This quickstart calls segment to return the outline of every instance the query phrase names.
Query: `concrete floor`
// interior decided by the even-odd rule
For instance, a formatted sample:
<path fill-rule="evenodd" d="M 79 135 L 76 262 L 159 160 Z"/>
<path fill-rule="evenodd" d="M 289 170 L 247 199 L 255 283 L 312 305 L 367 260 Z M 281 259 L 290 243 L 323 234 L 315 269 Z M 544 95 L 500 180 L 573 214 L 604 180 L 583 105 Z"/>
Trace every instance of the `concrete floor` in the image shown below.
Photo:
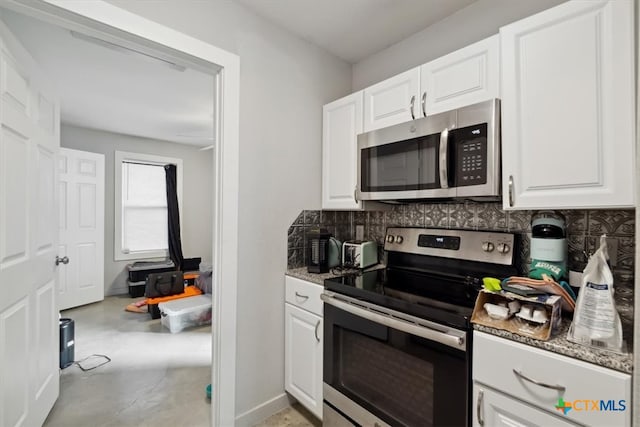
<path fill-rule="evenodd" d="M 211 426 L 210 401 L 206 398 L 205 389 L 211 378 L 211 326 L 205 326 L 188 329 L 174 335 L 160 324 L 160 320 L 152 320 L 148 314 L 124 312 L 124 306 L 136 300 L 125 296 L 108 297 L 102 302 L 64 311 L 62 315 L 73 319 L 75 323 L 75 361 L 94 354 L 108 355 L 113 361 L 86 373 L 74 365 L 62 370 L 60 381 L 60 397 L 43 425 L 65 427 L 148 426 L 152 427 L 177 426 Z"/>

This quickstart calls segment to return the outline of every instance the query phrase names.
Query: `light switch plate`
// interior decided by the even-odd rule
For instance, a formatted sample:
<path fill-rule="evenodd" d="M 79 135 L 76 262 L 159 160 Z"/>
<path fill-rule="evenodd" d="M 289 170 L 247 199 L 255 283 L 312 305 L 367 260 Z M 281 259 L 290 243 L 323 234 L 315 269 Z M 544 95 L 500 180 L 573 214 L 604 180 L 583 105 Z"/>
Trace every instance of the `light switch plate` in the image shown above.
<path fill-rule="evenodd" d="M 364 239 L 364 225 L 356 225 L 356 234 L 355 239 L 359 241 L 363 241 Z"/>

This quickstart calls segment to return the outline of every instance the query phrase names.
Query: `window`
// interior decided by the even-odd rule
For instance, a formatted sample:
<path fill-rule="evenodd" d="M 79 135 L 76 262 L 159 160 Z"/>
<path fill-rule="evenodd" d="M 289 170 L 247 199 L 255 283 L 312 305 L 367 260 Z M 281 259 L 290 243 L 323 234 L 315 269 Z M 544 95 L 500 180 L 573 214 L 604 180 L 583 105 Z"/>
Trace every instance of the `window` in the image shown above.
<path fill-rule="evenodd" d="M 178 173 L 177 181 L 179 205 L 182 198 L 182 160 L 143 154 L 115 151 L 115 221 L 114 254 L 115 260 L 132 260 L 141 259 L 164 258 L 168 257 L 168 239 L 165 164 L 176 164 Z"/>

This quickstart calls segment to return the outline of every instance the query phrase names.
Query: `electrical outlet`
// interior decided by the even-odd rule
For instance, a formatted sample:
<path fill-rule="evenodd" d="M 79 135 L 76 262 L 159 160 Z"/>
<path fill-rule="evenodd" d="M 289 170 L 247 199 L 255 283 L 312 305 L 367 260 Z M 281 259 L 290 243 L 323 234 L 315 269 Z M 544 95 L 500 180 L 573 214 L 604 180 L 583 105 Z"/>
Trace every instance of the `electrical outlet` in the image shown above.
<path fill-rule="evenodd" d="M 364 225 L 356 225 L 356 234 L 355 239 L 359 241 L 363 241 L 364 239 Z"/>

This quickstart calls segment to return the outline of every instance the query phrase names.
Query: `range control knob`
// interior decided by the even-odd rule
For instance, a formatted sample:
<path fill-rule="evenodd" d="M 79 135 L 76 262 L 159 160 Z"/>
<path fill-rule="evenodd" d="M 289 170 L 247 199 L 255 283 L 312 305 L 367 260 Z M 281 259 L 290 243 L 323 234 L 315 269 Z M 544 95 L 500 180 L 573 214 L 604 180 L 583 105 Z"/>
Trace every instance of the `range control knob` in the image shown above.
<path fill-rule="evenodd" d="M 492 252 L 494 249 L 494 244 L 491 242 L 486 241 L 482 243 L 482 247 L 483 251 L 488 252 Z"/>
<path fill-rule="evenodd" d="M 510 248 L 508 244 L 503 243 L 499 243 L 497 246 L 497 251 L 504 254 L 508 253 L 510 250 Z"/>
<path fill-rule="evenodd" d="M 395 240 L 397 244 L 401 244 L 403 241 L 403 237 L 399 235 L 397 236 L 396 236 Z"/>
<path fill-rule="evenodd" d="M 388 235 L 386 239 L 388 243 L 393 243 L 395 241 L 395 237 L 392 235 Z"/>

